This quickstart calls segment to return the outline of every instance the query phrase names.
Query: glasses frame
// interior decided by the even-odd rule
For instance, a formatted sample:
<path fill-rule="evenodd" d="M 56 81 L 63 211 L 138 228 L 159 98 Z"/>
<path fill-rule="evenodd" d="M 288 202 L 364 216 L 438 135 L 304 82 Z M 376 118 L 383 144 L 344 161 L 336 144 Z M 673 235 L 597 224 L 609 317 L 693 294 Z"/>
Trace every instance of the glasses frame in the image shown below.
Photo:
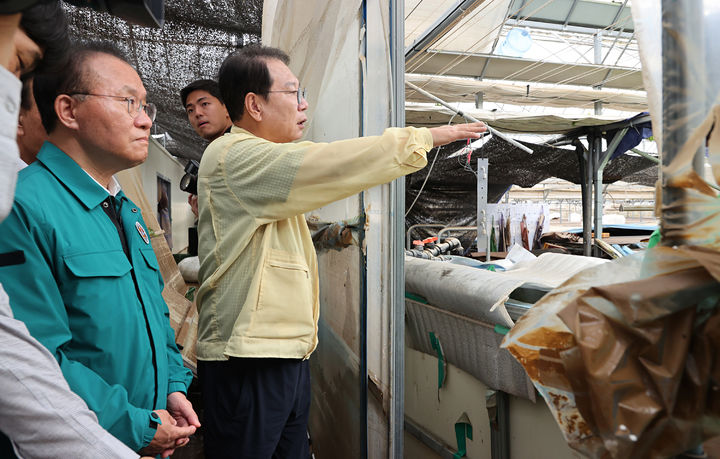
<path fill-rule="evenodd" d="M 84 96 L 107 97 L 125 101 L 127 105 L 127 112 L 134 120 L 138 117 L 141 111 L 144 111 L 153 123 L 157 114 L 157 107 L 152 103 L 143 103 L 138 101 L 138 106 L 134 114 L 131 107 L 132 103 L 138 99 L 131 96 L 108 95 L 102 94 L 73 92 L 66 95 L 72 96 L 79 95 Z"/>
<path fill-rule="evenodd" d="M 299 88 L 295 90 L 268 90 L 267 93 L 296 93 L 297 97 L 297 103 L 299 107 L 301 105 L 303 100 L 305 100 L 306 88 L 302 87 L 304 88 Z"/>

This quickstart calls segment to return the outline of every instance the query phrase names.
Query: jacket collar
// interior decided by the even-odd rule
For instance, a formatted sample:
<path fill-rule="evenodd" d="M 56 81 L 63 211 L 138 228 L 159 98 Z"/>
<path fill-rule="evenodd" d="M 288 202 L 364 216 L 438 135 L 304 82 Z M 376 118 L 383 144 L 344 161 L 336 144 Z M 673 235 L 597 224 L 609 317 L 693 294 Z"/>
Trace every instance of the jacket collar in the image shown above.
<path fill-rule="evenodd" d="M 97 206 L 105 200 L 109 196 L 109 192 L 105 189 L 88 174 L 71 158 L 56 146 L 51 143 L 46 141 L 38 153 L 37 160 L 58 179 L 87 209 L 91 209 Z M 116 196 L 117 199 L 122 199 L 124 195 L 121 190 Z"/>

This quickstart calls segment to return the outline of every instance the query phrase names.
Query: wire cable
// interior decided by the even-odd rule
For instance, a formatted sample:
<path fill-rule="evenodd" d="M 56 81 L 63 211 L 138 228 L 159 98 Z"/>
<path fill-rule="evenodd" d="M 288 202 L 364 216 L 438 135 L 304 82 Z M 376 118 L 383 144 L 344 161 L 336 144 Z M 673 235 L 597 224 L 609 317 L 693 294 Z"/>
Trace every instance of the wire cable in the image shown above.
<path fill-rule="evenodd" d="M 424 180 L 415 198 L 407 210 L 404 216 L 406 218 L 414 206 L 418 199 L 422 193 L 427 182 L 432 172 L 434 166 L 443 147 L 444 146 L 439 146 L 436 152 L 430 167 Z M 457 114 L 456 112 L 450 119 L 447 125 L 450 125 Z"/>

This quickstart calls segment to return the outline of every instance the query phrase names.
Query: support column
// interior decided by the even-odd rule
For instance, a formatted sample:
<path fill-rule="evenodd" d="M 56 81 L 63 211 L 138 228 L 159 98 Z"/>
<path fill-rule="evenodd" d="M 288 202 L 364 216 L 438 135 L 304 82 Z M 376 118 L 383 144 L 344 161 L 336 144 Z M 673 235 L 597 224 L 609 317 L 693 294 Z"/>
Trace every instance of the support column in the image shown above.
<path fill-rule="evenodd" d="M 484 249 L 486 253 L 486 260 L 490 262 L 490 248 L 489 239 L 491 231 L 487 211 L 488 171 L 488 158 L 478 158 L 477 183 L 477 249 L 479 253 Z"/>
<path fill-rule="evenodd" d="M 602 64 L 602 31 L 598 30 L 594 37 L 594 63 L 599 65 Z M 598 100 L 594 102 L 594 115 L 602 115 L 602 102 Z M 593 89 L 597 90 L 601 90 L 601 86 L 594 86 Z"/>
<path fill-rule="evenodd" d="M 579 175 L 581 179 L 581 196 L 583 215 L 583 253 L 585 256 L 589 256 L 589 244 L 585 242 L 587 237 L 585 229 L 586 225 L 585 218 L 585 209 L 588 205 L 589 199 L 588 195 L 589 191 L 589 187 L 586 179 L 587 175 L 586 169 L 587 167 L 587 162 L 586 158 L 587 154 L 587 150 L 579 139 L 575 139 L 573 143 L 578 161 L 579 167 Z M 569 221 L 571 210 L 570 202 L 568 201 L 567 217 Z M 562 202 L 561 200 L 560 210 L 561 222 L 563 217 L 562 212 Z"/>
<path fill-rule="evenodd" d="M 391 214 L 390 222 L 391 230 L 391 242 L 392 284 L 390 328 L 391 342 L 390 341 L 391 375 L 390 406 L 389 447 L 388 456 L 397 459 L 404 458 L 404 383 L 405 361 L 404 357 L 405 341 L 405 285 L 404 274 L 405 190 L 405 176 L 393 181 L 390 188 Z M 400 0 L 389 0 L 390 18 L 390 53 L 393 97 L 392 104 L 391 126 L 405 127 L 405 92 L 404 77 L 405 73 L 404 38 L 404 2 Z"/>
<path fill-rule="evenodd" d="M 603 212 L 602 171 L 601 167 L 602 155 L 602 135 L 596 135 L 593 139 L 593 177 L 594 199 L 594 239 L 602 239 L 602 232 L 603 228 L 602 219 Z M 595 251 L 596 256 L 600 255 L 598 247 Z"/>
<path fill-rule="evenodd" d="M 483 109 L 484 99 L 484 92 L 480 91 L 475 94 L 475 107 L 478 109 Z"/>
<path fill-rule="evenodd" d="M 583 198 L 582 215 L 583 213 L 583 254 L 586 256 L 591 256 L 592 238 L 591 234 L 592 230 L 592 207 L 593 203 L 592 196 L 592 190 L 594 162 L 593 152 L 594 148 L 594 137 L 588 135 L 588 148 L 584 152 L 584 175 L 582 180 Z"/>

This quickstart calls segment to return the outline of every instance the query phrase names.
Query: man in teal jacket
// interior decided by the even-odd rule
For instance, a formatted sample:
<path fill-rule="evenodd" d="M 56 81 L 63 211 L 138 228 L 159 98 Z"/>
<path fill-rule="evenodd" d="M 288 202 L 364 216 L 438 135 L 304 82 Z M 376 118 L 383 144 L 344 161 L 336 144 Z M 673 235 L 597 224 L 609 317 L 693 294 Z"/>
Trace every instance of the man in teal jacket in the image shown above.
<path fill-rule="evenodd" d="M 146 160 L 149 132 L 156 109 L 146 102 L 146 92 L 137 73 L 114 48 L 96 44 L 74 49 L 66 72 L 36 80 L 38 106 L 49 137 L 37 157 L 37 161 L 20 173 L 12 213 L 0 226 L 0 253 L 14 253 L 26 263 L 0 267 L 0 280 L 9 294 L 14 314 L 56 358 L 72 390 L 83 398 L 103 427 L 134 450 L 166 457 L 184 443 L 200 424 L 185 394 L 192 375 L 183 365 L 169 322 L 168 308 L 161 295 L 163 281 L 140 211 L 122 192 L 112 175 Z"/>

